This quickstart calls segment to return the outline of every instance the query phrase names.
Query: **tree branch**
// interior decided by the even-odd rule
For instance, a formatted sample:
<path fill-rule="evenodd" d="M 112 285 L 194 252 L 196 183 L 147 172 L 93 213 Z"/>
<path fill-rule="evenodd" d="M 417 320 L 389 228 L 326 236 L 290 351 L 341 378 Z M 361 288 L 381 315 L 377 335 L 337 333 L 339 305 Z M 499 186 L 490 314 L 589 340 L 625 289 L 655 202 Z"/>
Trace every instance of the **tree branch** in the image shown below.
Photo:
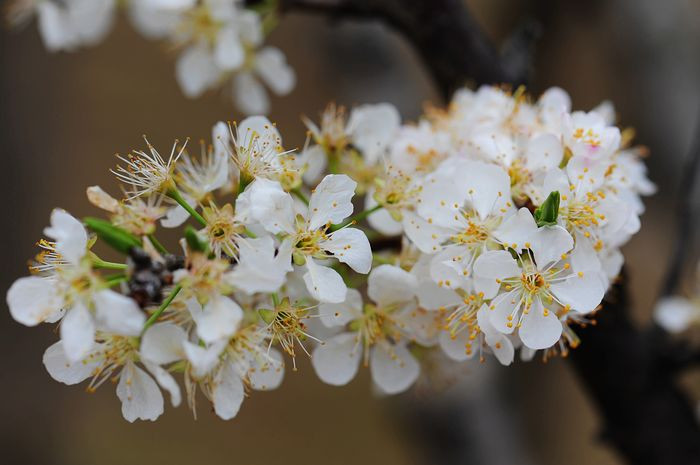
<path fill-rule="evenodd" d="M 620 282 L 608 293 L 603 310 L 597 314 L 598 324 L 577 330 L 583 342 L 580 348 L 571 352 L 570 359 L 582 383 L 600 410 L 603 423 L 602 438 L 614 446 L 627 462 L 635 465 L 696 464 L 700 461 L 700 429 L 691 403 L 674 382 L 675 371 L 665 356 L 671 352 L 671 345 L 666 334 L 656 328 L 640 332 L 631 322 L 626 311 L 629 305 L 625 281 L 622 277 Z"/>
<path fill-rule="evenodd" d="M 499 52 L 473 18 L 463 0 L 280 0 L 281 11 L 302 11 L 324 14 L 334 18 L 378 19 L 393 27 L 412 43 L 429 69 L 444 98 L 448 99 L 454 91 L 463 86 L 470 80 L 478 84 L 494 84 L 509 83 L 515 85 L 527 83 L 530 70 L 530 53 L 533 41 L 539 35 L 539 28 L 533 21 L 525 22 L 508 41 L 503 54 Z"/>
<path fill-rule="evenodd" d="M 696 127 L 693 141 L 683 171 L 678 194 L 677 225 L 676 239 L 673 243 L 673 250 L 662 292 L 662 295 L 670 295 L 677 292 L 693 234 L 693 227 L 697 218 L 697 212 L 694 211 L 693 196 L 700 172 L 700 110 L 697 116 Z"/>

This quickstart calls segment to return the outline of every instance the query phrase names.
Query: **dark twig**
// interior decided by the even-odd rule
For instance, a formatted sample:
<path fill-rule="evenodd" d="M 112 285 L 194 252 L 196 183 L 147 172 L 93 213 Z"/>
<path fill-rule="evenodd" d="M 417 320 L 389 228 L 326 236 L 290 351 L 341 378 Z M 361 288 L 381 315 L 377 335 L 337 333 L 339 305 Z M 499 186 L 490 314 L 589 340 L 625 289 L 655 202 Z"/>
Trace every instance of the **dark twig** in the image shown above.
<path fill-rule="evenodd" d="M 500 53 L 473 18 L 463 0 L 279 0 L 282 11 L 302 11 L 325 14 L 331 17 L 344 18 L 378 19 L 393 27 L 404 35 L 414 46 L 429 69 L 443 95 L 447 99 L 457 89 L 472 81 L 477 84 L 494 84 L 509 83 L 515 85 L 526 84 L 530 69 L 530 51 L 532 43 L 537 36 L 539 28 L 532 22 L 525 23 L 508 41 L 504 53 Z"/>
<path fill-rule="evenodd" d="M 677 228 L 676 237 L 673 243 L 673 250 L 662 292 L 662 295 L 670 295 L 677 292 L 688 253 L 693 237 L 693 230 L 697 217 L 696 207 L 693 202 L 695 192 L 700 174 L 700 112 L 698 112 L 695 133 L 690 150 L 687 156 L 686 166 L 684 166 L 678 194 L 677 221 Z"/>

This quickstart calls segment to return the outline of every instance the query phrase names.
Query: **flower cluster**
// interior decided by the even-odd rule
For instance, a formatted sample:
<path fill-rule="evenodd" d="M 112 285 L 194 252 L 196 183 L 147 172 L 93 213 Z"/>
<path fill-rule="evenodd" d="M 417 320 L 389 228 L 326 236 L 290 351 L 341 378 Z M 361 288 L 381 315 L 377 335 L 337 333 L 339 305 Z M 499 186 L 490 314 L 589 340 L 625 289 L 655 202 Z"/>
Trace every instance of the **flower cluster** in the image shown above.
<path fill-rule="evenodd" d="M 157 418 L 163 411 L 162 389 L 169 393 L 174 406 L 181 402 L 180 386 L 173 375 L 182 376 L 188 405 L 195 411 L 197 391 L 201 391 L 222 419 L 235 417 L 248 390 L 272 389 L 281 384 L 286 358 L 307 354 L 317 375 L 327 384 L 344 385 L 365 365 L 380 393 L 395 394 L 409 389 L 419 377 L 429 348 L 459 362 L 492 354 L 502 365 L 512 364 L 517 349 L 526 361 L 539 351 L 546 357 L 578 345 L 574 327 L 589 322 L 623 263 L 620 247 L 640 228 L 641 196 L 654 192 L 642 162 L 643 149 L 629 146 L 630 133 L 614 127 L 612 107 L 606 103 L 589 112 L 571 112 L 568 94 L 554 87 L 532 102 L 521 89 L 513 93 L 494 87 L 482 87 L 477 91 L 459 90 L 447 110 L 431 109 L 418 124 L 402 124 L 397 110 L 388 104 L 358 106 L 349 113 L 330 105 L 317 125 L 306 118 L 310 138 L 299 153 L 285 149 L 278 129 L 263 116 L 250 117 L 237 124 L 216 123 L 210 145 L 202 144 L 199 156 L 192 156 L 187 145 L 176 141 L 167 157 L 151 146 L 121 157 L 113 173 L 123 185 L 124 199 L 118 200 L 96 185 L 87 189 L 88 201 L 106 212 L 108 220 L 89 217 L 80 221 L 61 209 L 54 210 L 30 276 L 16 280 L 6 297 L 13 318 L 24 325 L 60 322 L 60 340 L 46 351 L 43 362 L 53 378 L 70 385 L 90 378 L 89 390 L 113 378 L 126 420 Z M 164 246 L 157 237 L 158 228 L 182 228 L 179 247 Z M 126 257 L 117 263 L 103 260 L 94 250 L 108 245 Z"/>
<path fill-rule="evenodd" d="M 263 45 L 264 38 L 276 21 L 274 5 L 263 2 L 257 10 L 245 7 L 242 0 L 14 0 L 9 9 L 10 21 L 15 24 L 23 23 L 36 16 L 40 33 L 46 47 L 49 51 L 71 51 L 81 47 L 94 45 L 102 41 L 111 29 L 117 9 L 123 8 L 135 28 L 146 38 L 165 41 L 178 51 L 176 78 L 186 97 L 194 98 L 213 88 L 228 87 L 238 109 L 246 114 L 263 114 L 269 111 L 269 99 L 264 85 L 277 95 L 287 95 L 295 87 L 296 75 L 287 63 L 283 52 L 274 47 Z"/>

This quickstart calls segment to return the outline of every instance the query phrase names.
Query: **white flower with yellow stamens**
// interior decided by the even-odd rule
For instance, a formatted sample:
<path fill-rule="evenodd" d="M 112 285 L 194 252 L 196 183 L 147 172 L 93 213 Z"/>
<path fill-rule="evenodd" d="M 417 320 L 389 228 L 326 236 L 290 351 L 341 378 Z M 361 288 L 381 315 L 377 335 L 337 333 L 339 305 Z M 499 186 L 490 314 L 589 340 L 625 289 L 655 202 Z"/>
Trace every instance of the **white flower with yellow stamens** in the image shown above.
<path fill-rule="evenodd" d="M 249 219 L 258 223 L 270 233 L 282 235 L 282 240 L 290 243 L 295 264 L 306 267 L 304 278 L 309 292 L 316 299 L 322 302 L 340 302 L 344 301 L 347 288 L 338 272 L 316 261 L 335 258 L 359 273 L 365 274 L 370 271 L 372 256 L 368 239 L 362 231 L 356 228 L 346 227 L 330 232 L 330 226 L 339 224 L 352 214 L 353 208 L 351 200 L 357 183 L 345 175 L 327 175 L 312 192 L 308 206 L 299 207 L 301 211 L 295 212 L 294 202 L 290 194 L 286 193 L 278 182 L 261 179 L 256 180 L 241 196 L 249 207 L 248 211 Z"/>
<path fill-rule="evenodd" d="M 177 161 L 184 152 L 187 142 L 178 148 L 179 142 L 175 140 L 169 156 L 166 161 L 153 146 L 146 140 L 148 147 L 148 152 L 142 151 L 134 151 L 125 156 L 117 155 L 124 165 L 117 165 L 116 169 L 111 170 L 118 180 L 128 185 L 127 196 L 129 200 L 141 196 L 153 194 L 164 194 L 175 187 L 174 172 Z"/>
<path fill-rule="evenodd" d="M 269 348 L 264 336 L 255 325 L 240 329 L 229 341 L 219 341 L 204 347 L 185 341 L 184 349 L 189 365 L 186 375 L 186 385 L 190 407 L 195 413 L 195 389 L 198 384 L 206 397 L 212 402 L 215 412 L 221 419 L 228 420 L 234 418 L 237 414 L 245 396 L 246 386 L 256 390 L 275 390 L 281 383 L 284 373 L 284 363 L 281 355 L 277 350 Z"/>
<path fill-rule="evenodd" d="M 92 349 L 96 330 L 114 331 L 127 335 L 139 335 L 146 317 L 133 300 L 109 289 L 93 270 L 87 257 L 88 236 L 82 224 L 64 210 L 56 209 L 51 214 L 51 226 L 45 229 L 46 235 L 55 239 L 54 265 L 49 275 L 24 277 L 15 281 L 7 293 L 7 302 L 14 320 L 30 327 L 45 321 L 52 322 L 62 318 L 60 329 L 61 338 L 67 358 L 73 362 L 82 358 Z"/>
<path fill-rule="evenodd" d="M 598 271 L 585 269 L 584 265 L 590 263 L 589 251 L 577 247 L 569 257 L 568 253 L 574 248 L 573 238 L 564 228 L 557 226 L 543 226 L 534 232 L 524 231 L 518 246 L 510 249 L 518 254 L 516 260 L 507 249 L 484 252 L 476 261 L 474 267 L 476 291 L 483 292 L 485 299 L 492 299 L 489 305 L 489 322 L 499 332 L 510 335 L 517 327 L 519 337 L 526 346 L 532 349 L 545 349 L 556 343 L 562 334 L 562 327 L 557 312 L 577 311 L 584 314 L 592 311 L 601 303 L 605 290 L 605 280 Z"/>
<path fill-rule="evenodd" d="M 368 277 L 368 296 L 373 302 L 363 305 L 361 294 L 353 289 L 349 290 L 346 302 L 334 304 L 321 304 L 319 308 L 322 322 L 328 327 L 347 328 L 344 332 L 330 338 L 316 348 L 312 355 L 312 364 L 321 380 L 332 385 L 345 385 L 354 378 L 362 361 L 369 367 L 374 383 L 386 394 L 395 394 L 406 390 L 417 380 L 420 370 L 418 362 L 406 346 L 416 335 L 420 321 L 416 316 L 415 290 L 417 285 L 416 277 L 396 266 L 382 265 L 373 270 Z"/>
<path fill-rule="evenodd" d="M 77 384 L 91 377 L 88 391 L 92 392 L 107 380 L 118 380 L 116 392 L 122 404 L 122 414 L 127 421 L 132 422 L 137 419 L 154 421 L 163 413 L 164 403 L 159 385 L 170 393 L 173 406 L 178 406 L 180 402 L 180 390 L 174 378 L 158 364 L 173 362 L 178 359 L 163 356 L 169 352 L 173 342 L 157 335 L 164 329 L 180 328 L 169 325 L 155 325 L 144 334 L 141 345 L 147 347 L 151 359 L 139 350 L 139 340 L 135 337 L 116 333 L 98 332 L 96 336 L 97 341 L 90 351 L 78 360 L 68 359 L 64 342 L 60 341 L 49 347 L 44 353 L 43 362 L 51 377 L 60 382 L 70 385 Z M 141 368 L 137 365 L 138 361 L 142 363 L 158 383 Z M 172 331 L 168 331 L 168 336 L 172 336 Z"/>

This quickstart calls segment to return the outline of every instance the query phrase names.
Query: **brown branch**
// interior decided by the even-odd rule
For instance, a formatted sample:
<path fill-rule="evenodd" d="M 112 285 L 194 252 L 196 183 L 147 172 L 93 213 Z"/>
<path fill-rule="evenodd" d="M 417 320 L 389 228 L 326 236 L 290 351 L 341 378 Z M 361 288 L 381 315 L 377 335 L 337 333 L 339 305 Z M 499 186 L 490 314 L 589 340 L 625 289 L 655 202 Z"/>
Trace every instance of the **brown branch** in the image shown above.
<path fill-rule="evenodd" d="M 507 42 L 502 54 L 498 51 L 473 18 L 463 0 L 280 0 L 280 8 L 284 11 L 302 11 L 324 14 L 333 18 L 352 18 L 381 20 L 401 33 L 416 49 L 429 69 L 438 87 L 446 100 L 457 89 L 472 81 L 477 84 L 493 84 L 510 83 L 514 85 L 526 84 L 530 69 L 530 51 L 532 43 L 538 34 L 538 27 L 532 22 L 524 23 Z"/>
<path fill-rule="evenodd" d="M 577 331 L 583 341 L 581 347 L 571 352 L 570 359 L 583 385 L 599 408 L 603 424 L 602 439 L 614 446 L 622 457 L 629 463 L 637 465 L 663 465 L 668 464 L 687 465 L 700 463 L 700 429 L 690 401 L 676 385 L 674 364 L 668 359 L 675 350 L 665 333 L 654 327 L 642 332 L 634 326 L 627 313 L 629 305 L 625 282 L 624 278 L 609 292 L 602 311 L 598 315 L 598 324 Z"/>

